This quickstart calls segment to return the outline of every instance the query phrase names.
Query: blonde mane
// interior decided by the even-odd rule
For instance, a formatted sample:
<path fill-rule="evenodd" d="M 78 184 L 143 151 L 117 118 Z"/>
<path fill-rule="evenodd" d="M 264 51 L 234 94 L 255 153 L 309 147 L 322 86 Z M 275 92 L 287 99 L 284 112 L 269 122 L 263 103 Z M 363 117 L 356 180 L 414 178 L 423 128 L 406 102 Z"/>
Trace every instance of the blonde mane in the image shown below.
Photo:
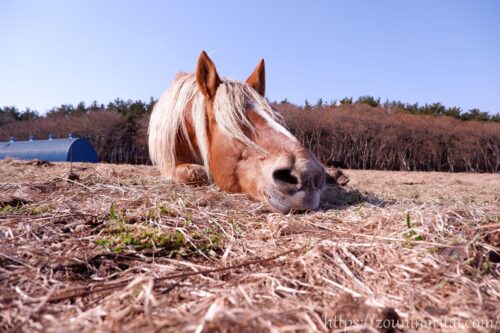
<path fill-rule="evenodd" d="M 170 179 L 174 178 L 176 163 L 176 146 L 179 132 L 186 142 L 199 164 L 203 165 L 210 179 L 209 158 L 209 145 L 207 133 L 207 121 L 204 96 L 199 90 L 194 74 L 179 73 L 169 89 L 163 94 L 155 105 L 151 117 L 148 130 L 148 140 L 150 157 L 153 163 L 159 167 L 164 177 Z M 266 152 L 243 133 L 242 126 L 254 131 L 254 127 L 246 113 L 247 103 L 254 103 L 253 107 L 269 116 L 271 120 L 281 123 L 281 118 L 261 95 L 245 83 L 224 79 L 217 89 L 213 106 L 217 125 L 224 134 L 239 141 L 247 146 L 264 153 Z M 186 114 L 191 111 L 195 135 L 199 153 L 193 148 L 193 143 L 189 140 L 186 124 Z M 191 102 L 191 110 L 187 108 Z"/>

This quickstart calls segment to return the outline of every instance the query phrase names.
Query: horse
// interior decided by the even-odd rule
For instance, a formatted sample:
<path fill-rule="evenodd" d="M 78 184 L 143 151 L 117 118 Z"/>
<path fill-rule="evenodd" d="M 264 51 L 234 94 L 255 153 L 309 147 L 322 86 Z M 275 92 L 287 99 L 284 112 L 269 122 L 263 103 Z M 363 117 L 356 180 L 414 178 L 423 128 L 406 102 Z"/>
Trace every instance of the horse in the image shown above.
<path fill-rule="evenodd" d="M 162 95 L 153 108 L 148 129 L 148 141 L 150 157 L 154 165 L 158 167 L 163 177 L 173 182 L 197 185 L 215 183 L 222 191 L 244 193 L 253 200 L 261 201 L 274 210 L 286 214 L 292 211 L 318 210 L 321 194 L 325 187 L 326 172 L 323 164 L 286 129 L 283 119 L 265 98 L 265 62 L 262 58 L 245 83 L 220 77 L 213 62 L 204 50 L 198 58 L 195 74 L 179 73 L 171 85 Z"/>

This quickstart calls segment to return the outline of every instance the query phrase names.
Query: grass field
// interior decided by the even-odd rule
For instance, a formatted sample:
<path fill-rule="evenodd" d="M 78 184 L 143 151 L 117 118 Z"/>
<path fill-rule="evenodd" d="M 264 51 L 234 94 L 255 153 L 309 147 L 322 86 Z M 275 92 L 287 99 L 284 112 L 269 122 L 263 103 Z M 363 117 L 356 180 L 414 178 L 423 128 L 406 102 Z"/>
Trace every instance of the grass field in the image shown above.
<path fill-rule="evenodd" d="M 332 186 L 326 189 L 320 212 L 283 216 L 269 211 L 259 203 L 248 200 L 244 195 L 220 193 L 215 186 L 197 188 L 165 183 L 153 167 L 103 164 L 63 164 L 7 160 L 0 162 L 0 331 L 53 332 L 184 332 L 243 331 L 252 332 L 339 331 L 392 332 L 403 331 L 488 332 L 500 330 L 500 175 L 345 170 L 351 180 L 347 187 Z"/>

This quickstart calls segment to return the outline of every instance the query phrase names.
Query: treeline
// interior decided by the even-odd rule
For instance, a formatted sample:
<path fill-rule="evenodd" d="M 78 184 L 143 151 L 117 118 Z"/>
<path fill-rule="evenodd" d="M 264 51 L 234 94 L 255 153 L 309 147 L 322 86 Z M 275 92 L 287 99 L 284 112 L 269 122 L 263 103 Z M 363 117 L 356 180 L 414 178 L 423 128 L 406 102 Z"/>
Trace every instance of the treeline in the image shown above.
<path fill-rule="evenodd" d="M 0 108 L 0 141 L 5 141 L 13 137 L 19 140 L 25 140 L 32 135 L 38 139 L 46 139 L 51 135 L 58 138 L 66 137 L 71 133 L 78 137 L 87 139 L 92 143 L 98 154 L 100 161 L 111 163 L 150 164 L 147 146 L 147 128 L 149 120 L 149 116 L 156 101 L 151 98 L 149 102 L 116 99 L 106 105 L 95 102 L 87 106 L 82 102 L 76 106 L 64 104 L 48 111 L 43 117 L 37 112 L 28 109 L 21 113 L 16 107 L 8 107 Z"/>
<path fill-rule="evenodd" d="M 490 114 L 479 109 L 475 108 L 465 111 L 460 108 L 455 106 L 451 107 L 447 107 L 438 102 L 430 104 L 419 105 L 419 103 L 410 104 L 395 100 L 391 101 L 387 100 L 382 103 L 380 98 L 364 95 L 366 96 L 361 96 L 353 102 L 353 97 L 348 97 L 338 100 L 334 100 L 328 103 L 321 98 L 312 106 L 308 100 L 305 101 L 304 108 L 306 109 L 319 108 L 328 108 L 343 105 L 362 104 L 366 104 L 373 107 L 381 107 L 387 110 L 396 110 L 399 112 L 403 112 L 413 114 L 429 115 L 448 116 L 464 121 L 468 120 L 489 121 L 500 122 L 500 113 L 494 114 Z M 289 102 L 285 99 L 279 104 L 286 104 Z"/>
<path fill-rule="evenodd" d="M 277 106 L 294 135 L 325 164 L 344 168 L 390 170 L 431 171 L 472 172 L 500 172 L 500 122 L 461 121 L 452 117 L 429 115 L 419 115 L 358 103 L 334 107 L 305 109 L 285 103 Z"/>
<path fill-rule="evenodd" d="M 297 106 L 285 101 L 273 104 L 283 116 L 292 133 L 325 164 L 346 168 L 390 170 L 405 170 L 465 172 L 500 172 L 500 117 L 475 109 L 465 112 L 455 107 L 448 108 L 438 103 L 421 106 L 387 101 L 383 103 L 370 96 L 364 96 L 355 101 L 349 98 L 327 103 L 321 100 L 312 105 L 307 101 L 304 106 Z M 70 133 L 89 140 L 96 149 L 101 161 L 112 163 L 150 164 L 147 145 L 147 128 L 150 114 L 155 102 L 154 98 L 147 102 L 116 99 L 106 105 L 95 102 L 91 104 L 63 105 L 52 109 L 43 116 L 32 110 L 19 111 L 14 107 L 0 108 L 0 141 L 5 141 L 13 136 L 20 140 L 25 139 L 32 135 L 42 140 L 51 135 L 64 138 Z"/>

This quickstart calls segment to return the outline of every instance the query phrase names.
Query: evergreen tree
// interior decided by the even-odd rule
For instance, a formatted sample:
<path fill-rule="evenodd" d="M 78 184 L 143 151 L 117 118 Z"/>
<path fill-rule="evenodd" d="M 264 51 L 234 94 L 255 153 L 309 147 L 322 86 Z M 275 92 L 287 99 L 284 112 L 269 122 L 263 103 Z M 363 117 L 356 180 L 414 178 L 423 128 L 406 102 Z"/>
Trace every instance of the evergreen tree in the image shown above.
<path fill-rule="evenodd" d="M 374 97 L 366 95 L 367 96 L 360 96 L 356 102 L 357 103 L 361 103 L 369 105 L 373 107 L 376 107 L 380 105 L 380 98 L 376 99 Z"/>
<path fill-rule="evenodd" d="M 311 109 L 312 107 L 308 100 L 306 98 L 304 105 L 304 109 Z"/>
<path fill-rule="evenodd" d="M 346 97 L 344 98 L 339 101 L 341 105 L 348 104 L 346 105 L 351 105 L 353 102 L 353 98 L 351 97 Z"/>

